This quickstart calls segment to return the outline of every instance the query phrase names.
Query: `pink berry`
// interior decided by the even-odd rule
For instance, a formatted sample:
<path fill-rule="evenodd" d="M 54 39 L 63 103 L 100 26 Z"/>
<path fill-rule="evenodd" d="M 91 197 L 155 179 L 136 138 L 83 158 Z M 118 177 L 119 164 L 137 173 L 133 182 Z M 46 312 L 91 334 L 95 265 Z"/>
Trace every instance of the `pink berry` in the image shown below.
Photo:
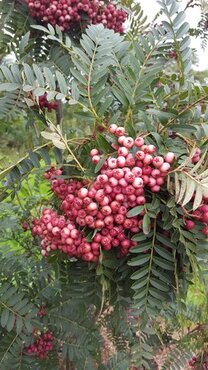
<path fill-rule="evenodd" d="M 123 146 L 127 148 L 132 148 L 132 147 L 134 144 L 134 139 L 130 137 L 126 137 L 123 141 Z"/>
<path fill-rule="evenodd" d="M 140 146 L 144 145 L 144 139 L 141 137 L 137 137 L 134 142 L 134 145 L 138 147 L 142 147 Z"/>
<path fill-rule="evenodd" d="M 115 134 L 117 127 L 117 125 L 115 124 L 111 124 L 113 125 L 110 125 L 109 129 L 110 133 Z"/>
<path fill-rule="evenodd" d="M 159 156 L 158 156 L 154 157 L 154 158 L 152 162 L 153 166 L 157 168 L 159 168 L 163 165 L 164 161 L 163 157 Z"/>
<path fill-rule="evenodd" d="M 160 168 L 160 171 L 163 172 L 168 172 L 170 168 L 170 164 L 166 162 L 164 162 Z"/>
<path fill-rule="evenodd" d="M 143 187 L 143 182 L 142 178 L 138 177 L 136 177 L 135 180 L 134 180 L 132 185 L 136 188 L 140 188 Z"/>
<path fill-rule="evenodd" d="M 97 164 L 100 160 L 102 158 L 98 155 L 94 155 L 92 158 L 92 159 L 93 164 Z"/>
<path fill-rule="evenodd" d="M 90 152 L 90 156 L 93 157 L 99 154 L 99 151 L 96 149 L 92 149 Z"/>
<path fill-rule="evenodd" d="M 172 152 L 168 152 L 165 156 L 165 158 L 164 156 L 165 162 L 166 162 L 171 164 L 174 160 L 175 158 L 175 154 Z"/>
<path fill-rule="evenodd" d="M 203 234 L 207 236 L 208 236 L 208 226 L 204 226 L 201 231 L 202 231 Z"/>
<path fill-rule="evenodd" d="M 126 162 L 126 161 L 125 157 L 121 156 L 118 156 L 117 161 L 117 163 L 118 167 L 122 167 L 121 168 L 125 166 Z"/>

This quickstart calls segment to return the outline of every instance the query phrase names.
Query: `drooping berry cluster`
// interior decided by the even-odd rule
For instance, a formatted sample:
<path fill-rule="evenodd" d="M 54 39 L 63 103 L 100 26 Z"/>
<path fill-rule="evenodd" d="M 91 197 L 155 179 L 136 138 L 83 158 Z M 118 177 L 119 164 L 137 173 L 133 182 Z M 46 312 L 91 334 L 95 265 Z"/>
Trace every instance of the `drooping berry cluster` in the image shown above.
<path fill-rule="evenodd" d="M 83 19 L 86 23 L 86 16 L 87 18 L 87 24 L 96 24 L 101 23 L 107 28 L 112 29 L 117 32 L 123 32 L 123 25 L 127 18 L 127 13 L 123 10 L 118 8 L 112 3 L 110 3 L 106 6 L 103 1 L 97 0 L 27 0 L 29 11 L 32 17 L 44 23 L 50 23 L 52 26 L 59 25 L 62 31 L 66 31 L 70 29 L 77 23 L 80 23 Z"/>
<path fill-rule="evenodd" d="M 145 212 L 143 208 L 137 216 L 128 215 L 129 210 L 137 206 L 143 206 L 147 200 L 144 192 L 149 188 L 149 194 L 159 192 L 174 159 L 174 154 L 170 152 L 163 157 L 156 155 L 156 147 L 152 145 L 145 145 L 143 137 L 134 138 L 126 136 L 124 128 L 113 124 L 109 130 L 117 139 L 117 145 L 113 144 L 116 154 L 105 160 L 96 178 L 90 183 L 60 178 L 63 170 L 52 168 L 45 173 L 45 177 L 50 180 L 52 190 L 61 201 L 60 208 L 62 216 L 50 209 L 45 209 L 40 219 L 34 221 L 32 232 L 41 238 L 42 255 L 47 256 L 50 251 L 58 249 L 70 256 L 78 257 L 86 261 L 96 261 L 100 253 L 100 248 L 104 250 L 117 249 L 119 256 L 124 256 L 134 244 L 131 239 L 133 235 L 141 230 Z M 92 162 L 96 165 L 102 159 L 102 154 L 96 149 L 92 149 L 90 153 Z M 91 242 L 86 241 L 84 230 L 95 230 Z"/>
<path fill-rule="evenodd" d="M 186 221 L 186 226 L 188 230 L 191 230 L 195 228 L 196 227 L 196 223 L 195 222 L 196 220 L 201 222 L 204 225 L 201 231 L 204 235 L 208 235 L 208 198 L 203 198 L 203 200 L 204 204 L 203 204 L 196 210 L 192 212 L 191 216 L 194 220 L 188 219 Z"/>
<path fill-rule="evenodd" d="M 197 358 L 196 356 L 193 356 L 191 360 L 189 362 L 189 366 L 194 369 L 199 370 L 208 370 L 208 354 L 206 354 L 203 356 L 203 360 L 201 357 Z"/>
<path fill-rule="evenodd" d="M 50 113 L 52 110 L 56 110 L 58 106 L 58 102 L 57 101 L 49 102 L 47 98 L 47 94 L 45 92 L 45 94 L 39 97 L 39 107 L 42 109 L 47 109 Z"/>
<path fill-rule="evenodd" d="M 64 215 L 59 215 L 54 211 L 50 209 L 44 209 L 43 213 L 41 218 L 34 220 L 33 224 L 34 224 L 32 231 L 33 235 L 38 235 L 42 239 L 41 244 L 42 251 L 41 252 L 43 256 L 47 256 L 50 251 L 55 250 L 59 250 L 67 254 L 71 257 L 78 257 L 84 260 L 88 261 L 94 261 L 98 258 L 95 259 L 93 253 L 88 253 L 91 252 L 91 247 L 89 243 L 87 243 L 81 231 L 68 219 Z"/>
<path fill-rule="evenodd" d="M 49 352 L 53 350 L 53 343 L 54 337 L 52 333 L 48 332 L 45 333 L 39 336 L 39 338 L 31 345 L 25 349 L 27 355 L 32 355 L 41 359 L 45 359 L 48 355 Z"/>

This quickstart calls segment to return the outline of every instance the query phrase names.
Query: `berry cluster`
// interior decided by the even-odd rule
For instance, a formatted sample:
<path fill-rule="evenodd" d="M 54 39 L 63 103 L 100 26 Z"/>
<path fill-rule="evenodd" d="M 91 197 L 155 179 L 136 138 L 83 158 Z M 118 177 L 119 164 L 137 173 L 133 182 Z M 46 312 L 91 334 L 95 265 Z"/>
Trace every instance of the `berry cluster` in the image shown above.
<path fill-rule="evenodd" d="M 112 29 L 116 32 L 123 32 L 123 24 L 127 18 L 127 13 L 121 9 L 117 9 L 113 3 L 110 3 L 106 6 L 103 1 L 99 0 L 27 0 L 29 11 L 32 17 L 44 23 L 50 23 L 52 26 L 59 25 L 62 31 L 66 31 L 72 28 L 77 23 L 79 23 L 87 18 L 88 23 L 96 24 L 101 23 L 107 28 Z"/>
<path fill-rule="evenodd" d="M 42 239 L 41 244 L 42 251 L 41 252 L 43 256 L 47 256 L 50 251 L 55 250 L 59 250 L 67 254 L 71 257 L 76 257 L 81 258 L 86 261 L 96 261 L 97 259 L 93 253 L 92 254 L 90 243 L 87 243 L 82 233 L 70 220 L 63 216 L 58 214 L 54 211 L 50 209 L 44 209 L 41 219 L 34 219 L 33 224 L 32 234 L 37 235 Z"/>
<path fill-rule="evenodd" d="M 145 211 L 141 210 L 138 216 L 129 217 L 127 212 L 136 206 L 143 206 L 146 202 L 145 190 L 148 190 L 149 194 L 159 192 L 175 156 L 171 151 L 163 157 L 156 154 L 156 147 L 152 145 L 145 145 L 143 137 L 134 138 L 126 136 L 124 128 L 112 124 L 108 130 L 117 138 L 117 144 L 112 144 L 117 154 L 108 158 L 103 164 L 98 175 L 90 184 L 82 181 L 66 180 L 60 177 L 63 170 L 52 168 L 45 173 L 45 177 L 50 180 L 52 190 L 61 201 L 60 209 L 64 215 L 59 215 L 51 209 L 45 209 L 40 219 L 34 220 L 32 232 L 41 238 L 42 255 L 47 256 L 50 251 L 58 249 L 72 257 L 77 257 L 87 261 L 97 261 L 100 253 L 100 247 L 104 250 L 117 249 L 119 256 L 125 256 L 134 244 L 131 240 L 132 236 L 141 230 Z M 102 159 L 102 154 L 96 149 L 92 149 L 90 153 L 92 162 L 96 165 Z M 87 229 L 95 230 L 91 242 L 87 241 L 83 232 Z"/>
<path fill-rule="evenodd" d="M 45 109 L 46 108 L 50 113 L 52 110 L 56 110 L 58 106 L 58 102 L 57 101 L 49 102 L 47 99 L 47 95 L 45 92 L 45 94 L 39 97 L 39 106 L 41 109 Z"/>
<path fill-rule="evenodd" d="M 203 204 L 196 210 L 192 212 L 191 217 L 194 219 L 199 221 L 204 224 L 203 229 L 202 227 L 201 231 L 204 235 L 208 236 L 208 199 L 206 198 L 204 198 L 204 204 Z M 190 230 L 194 229 L 196 225 L 194 221 L 189 219 L 187 219 L 186 222 L 186 226 L 188 230 Z"/>
<path fill-rule="evenodd" d="M 198 360 L 196 356 L 193 356 L 191 360 L 189 362 L 189 366 L 194 369 L 207 370 L 208 370 L 208 355 L 205 355 L 201 361 L 200 357 Z"/>
<path fill-rule="evenodd" d="M 46 306 L 41 306 L 38 311 L 37 314 L 37 316 L 41 318 L 47 315 L 46 308 Z"/>
<path fill-rule="evenodd" d="M 41 359 L 45 359 L 48 355 L 49 352 L 53 350 L 53 343 L 54 337 L 52 333 L 48 332 L 47 332 L 43 334 L 33 343 L 33 344 L 26 348 L 26 352 L 28 355 L 32 355 L 37 357 Z"/>

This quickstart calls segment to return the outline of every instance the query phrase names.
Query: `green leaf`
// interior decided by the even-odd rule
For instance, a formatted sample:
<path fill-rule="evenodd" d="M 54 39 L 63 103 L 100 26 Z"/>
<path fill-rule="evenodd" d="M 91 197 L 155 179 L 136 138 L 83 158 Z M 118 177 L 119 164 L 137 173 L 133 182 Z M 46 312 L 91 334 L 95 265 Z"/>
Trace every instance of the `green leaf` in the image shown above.
<path fill-rule="evenodd" d="M 144 255 L 138 256 L 130 260 L 128 263 L 130 266 L 140 266 L 144 264 L 150 260 L 150 255 L 148 254 L 146 255 Z"/>
<path fill-rule="evenodd" d="M 46 67 L 43 68 L 45 78 L 46 80 L 46 82 L 50 88 L 50 89 L 55 90 L 56 90 L 56 86 L 55 79 L 50 69 Z"/>
<path fill-rule="evenodd" d="M 20 334 L 22 332 L 23 326 L 23 319 L 20 317 L 19 316 L 16 320 L 16 330 L 17 334 Z"/>
<path fill-rule="evenodd" d="M 2 313 L 1 316 L 1 325 L 4 329 L 6 326 L 8 321 L 9 315 L 9 310 L 6 308 L 5 308 Z"/>
<path fill-rule="evenodd" d="M 147 236 L 143 234 L 142 230 L 140 233 L 139 231 L 139 233 L 134 235 L 131 239 L 131 240 L 136 241 L 142 241 L 147 240 Z M 152 236 L 150 234 L 149 233 L 148 237 Z"/>
<path fill-rule="evenodd" d="M 186 16 L 185 12 L 184 11 L 180 11 L 182 12 L 179 12 L 173 21 L 175 27 L 176 26 L 177 26 L 185 20 Z"/>
<path fill-rule="evenodd" d="M 68 89 L 66 81 L 63 75 L 58 71 L 56 71 L 56 75 L 59 86 L 61 93 L 63 93 L 66 97 L 68 94 Z"/>
<path fill-rule="evenodd" d="M 45 33 L 48 33 L 49 35 L 50 32 L 47 28 L 40 25 L 31 25 L 32 28 L 42 31 Z"/>
<path fill-rule="evenodd" d="M 94 171 L 96 173 L 98 173 L 102 167 L 106 160 L 106 158 L 104 155 L 97 164 Z"/>
<path fill-rule="evenodd" d="M 13 327 L 14 329 L 15 321 L 15 315 L 13 313 L 9 313 L 9 317 L 7 322 L 7 326 L 6 327 L 8 332 L 12 331 Z"/>
<path fill-rule="evenodd" d="M 176 38 L 179 39 L 177 38 L 182 38 L 184 35 L 188 33 L 190 26 L 188 22 L 184 22 L 181 26 L 176 33 Z"/>
<path fill-rule="evenodd" d="M 150 281 L 151 285 L 158 289 L 162 291 L 167 292 L 170 290 L 170 287 L 166 284 L 158 279 L 156 279 L 153 277 L 152 276 Z"/>
<path fill-rule="evenodd" d="M 147 235 L 150 233 L 151 227 L 151 221 L 149 215 L 146 213 L 143 218 L 143 222 L 142 226 L 143 232 L 146 236 Z"/>
<path fill-rule="evenodd" d="M 154 263 L 163 269 L 167 270 L 174 271 L 174 264 L 171 263 L 166 260 L 162 259 L 162 258 L 154 256 Z"/>
<path fill-rule="evenodd" d="M 0 84 L 0 91 L 14 91 L 20 88 L 21 86 L 20 84 L 16 83 L 4 83 Z"/>
<path fill-rule="evenodd" d="M 30 36 L 30 31 L 28 31 L 21 39 L 20 43 L 19 44 L 19 49 L 20 53 L 23 53 L 25 49 L 25 48 L 28 44 Z"/>
<path fill-rule="evenodd" d="M 132 280 L 136 280 L 139 279 L 148 274 L 149 268 L 148 266 L 145 266 L 141 268 L 137 271 L 132 274 L 131 277 Z"/>
<path fill-rule="evenodd" d="M 128 210 L 127 217 L 128 217 L 130 218 L 138 215 L 144 210 L 144 206 L 143 205 L 141 206 L 137 206 L 133 208 L 129 211 Z"/>
<path fill-rule="evenodd" d="M 97 144 L 100 150 L 101 150 L 108 153 L 111 152 L 112 152 L 112 148 L 111 145 L 102 134 L 97 134 L 96 139 Z"/>
<path fill-rule="evenodd" d="M 162 257 L 167 260 L 171 262 L 174 262 L 174 258 L 172 254 L 163 247 L 158 246 L 154 246 L 156 247 L 154 248 L 157 253 Z"/>

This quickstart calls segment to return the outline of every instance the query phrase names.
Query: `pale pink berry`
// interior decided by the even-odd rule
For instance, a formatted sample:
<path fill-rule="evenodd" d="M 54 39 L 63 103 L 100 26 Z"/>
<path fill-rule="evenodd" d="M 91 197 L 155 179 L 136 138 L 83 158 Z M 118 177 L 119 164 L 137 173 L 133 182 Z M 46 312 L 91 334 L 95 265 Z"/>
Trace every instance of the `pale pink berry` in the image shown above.
<path fill-rule="evenodd" d="M 153 145 L 148 145 L 148 153 L 151 154 L 155 153 L 156 151 L 156 147 Z"/>
<path fill-rule="evenodd" d="M 151 176 L 155 178 L 159 177 L 161 174 L 159 169 L 153 169 L 151 173 Z"/>
<path fill-rule="evenodd" d="M 118 143 L 121 145 L 123 145 L 123 142 L 126 137 L 127 136 L 121 135 L 123 136 L 119 136 L 118 139 Z"/>
<path fill-rule="evenodd" d="M 194 157 L 196 156 L 192 157 L 192 163 L 194 164 L 199 162 L 200 158 L 200 156 L 198 156 Z"/>
<path fill-rule="evenodd" d="M 117 160 L 117 164 L 119 168 L 120 166 L 121 168 L 125 166 L 126 164 L 126 160 L 124 156 L 118 156 Z"/>
<path fill-rule="evenodd" d="M 164 158 L 166 162 L 171 164 L 174 160 L 175 156 L 176 155 L 172 152 L 168 152 L 165 156 Z"/>
<path fill-rule="evenodd" d="M 115 124 L 111 124 L 113 125 L 110 125 L 109 129 L 110 133 L 115 134 L 117 127 L 117 125 Z"/>
<path fill-rule="evenodd" d="M 129 153 L 126 158 L 126 165 L 131 167 L 134 166 L 135 166 L 135 161 L 134 157 L 132 153 Z"/>
<path fill-rule="evenodd" d="M 142 205 L 146 203 L 146 200 L 144 196 L 139 196 L 136 198 L 136 202 L 138 205 Z"/>
<path fill-rule="evenodd" d="M 135 174 L 134 176 L 133 172 L 130 171 L 126 173 L 124 177 L 127 182 L 129 183 L 133 183 L 133 182 L 135 178 Z"/>
<path fill-rule="evenodd" d="M 128 182 L 124 179 L 126 178 L 121 178 L 119 181 L 119 185 L 122 187 L 126 188 L 128 184 Z"/>
<path fill-rule="evenodd" d="M 119 156 L 123 156 L 126 157 L 128 155 L 129 151 L 127 148 L 128 147 L 123 146 L 125 147 L 120 147 L 117 152 Z"/>
<path fill-rule="evenodd" d="M 96 155 L 92 157 L 92 160 L 93 164 L 97 164 L 100 160 L 102 158 L 98 155 Z"/>
<path fill-rule="evenodd" d="M 110 186 L 114 187 L 118 185 L 118 180 L 116 178 L 112 177 L 111 178 L 110 177 L 108 181 L 110 185 Z"/>
<path fill-rule="evenodd" d="M 127 148 L 132 148 L 134 144 L 134 139 L 130 137 L 126 137 L 123 141 L 123 146 Z"/>
<path fill-rule="evenodd" d="M 168 172 L 170 168 L 170 164 L 166 162 L 164 162 L 160 168 L 160 170 L 162 173 L 167 172 Z"/>
<path fill-rule="evenodd" d="M 153 158 L 150 154 L 146 154 L 143 160 L 143 162 L 145 165 L 149 165 L 150 164 L 153 162 Z"/>
<path fill-rule="evenodd" d="M 87 206 L 87 210 L 90 211 L 94 211 L 98 209 L 98 207 L 97 203 L 93 202 L 92 202 Z"/>
<path fill-rule="evenodd" d="M 157 177 L 156 180 L 156 184 L 160 186 L 164 184 L 164 178 L 162 177 Z"/>
<path fill-rule="evenodd" d="M 151 187 L 151 191 L 154 192 L 159 192 L 160 190 L 160 186 L 158 185 L 154 185 L 156 186 Z"/>
<path fill-rule="evenodd" d="M 109 158 L 108 160 L 108 164 L 109 168 L 113 169 L 117 167 L 117 159 L 115 158 Z"/>
<path fill-rule="evenodd" d="M 92 149 L 90 152 L 90 156 L 93 157 L 99 154 L 99 151 L 96 149 Z"/>
<path fill-rule="evenodd" d="M 141 168 L 136 166 L 137 167 L 133 167 L 132 172 L 136 177 L 140 177 L 142 174 L 142 169 Z"/>
<path fill-rule="evenodd" d="M 156 179 L 152 177 L 149 177 L 149 184 L 148 182 L 149 187 L 152 187 L 156 185 Z"/>
<path fill-rule="evenodd" d="M 137 159 L 143 161 L 143 160 L 145 157 L 145 153 L 142 151 L 137 151 L 135 155 Z"/>
<path fill-rule="evenodd" d="M 125 131 L 124 127 L 117 127 L 116 132 L 115 130 L 115 134 L 117 137 L 125 135 Z"/>
<path fill-rule="evenodd" d="M 88 193 L 88 189 L 84 188 L 81 188 L 78 192 L 78 196 L 82 199 L 86 197 L 87 197 Z"/>
<path fill-rule="evenodd" d="M 107 182 L 108 180 L 108 176 L 105 174 L 101 174 L 103 175 L 98 175 L 97 180 L 100 184 L 103 184 Z"/>
<path fill-rule="evenodd" d="M 56 226 L 54 227 L 53 227 L 52 231 L 53 235 L 57 236 L 60 232 L 60 228 Z"/>
<path fill-rule="evenodd" d="M 142 147 L 140 146 L 144 145 L 144 139 L 141 137 L 137 137 L 134 142 L 134 145 L 138 147 Z"/>
<path fill-rule="evenodd" d="M 132 184 L 135 188 L 139 188 L 143 187 L 143 182 L 142 178 L 138 177 L 137 176 L 134 180 L 133 184 Z"/>
<path fill-rule="evenodd" d="M 163 157 L 159 156 L 158 156 L 154 157 L 154 158 L 152 162 L 153 166 L 157 168 L 160 168 L 164 162 L 164 161 Z"/>

